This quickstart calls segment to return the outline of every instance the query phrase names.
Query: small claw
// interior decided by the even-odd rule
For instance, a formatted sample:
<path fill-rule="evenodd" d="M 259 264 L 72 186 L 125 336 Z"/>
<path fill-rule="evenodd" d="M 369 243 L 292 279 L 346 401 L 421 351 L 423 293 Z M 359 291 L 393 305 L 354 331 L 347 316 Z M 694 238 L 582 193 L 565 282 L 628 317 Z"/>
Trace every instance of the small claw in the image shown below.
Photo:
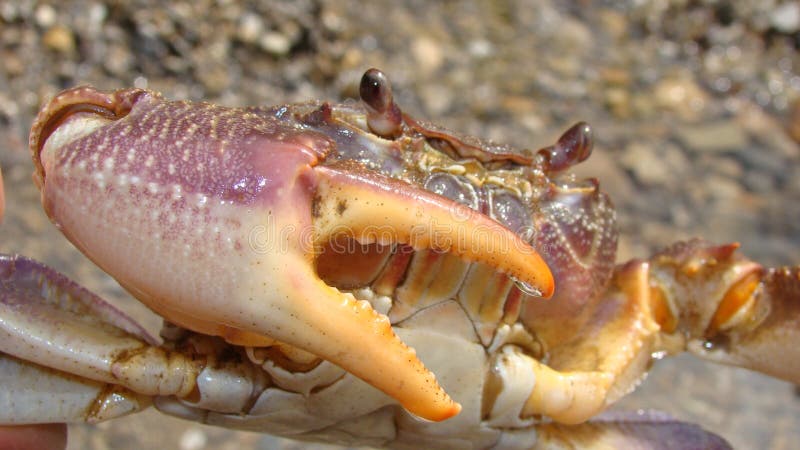
<path fill-rule="evenodd" d="M 364 243 L 376 242 L 380 244 L 400 243 L 410 245 L 416 249 L 426 248 L 454 254 L 467 260 L 484 263 L 528 285 L 542 297 L 549 298 L 555 289 L 553 275 L 544 260 L 531 246 L 517 235 L 490 218 L 452 200 L 417 188 L 405 182 L 371 174 L 354 166 L 343 165 L 319 167 L 314 170 L 319 177 L 314 225 L 318 232 L 317 240 L 327 241 L 339 234 L 347 234 Z"/>
<path fill-rule="evenodd" d="M 745 273 L 730 286 L 716 311 L 712 325 L 718 322 L 725 323 L 701 344 L 689 346 L 693 352 L 718 362 L 744 367 L 795 383 L 800 385 L 800 348 L 797 344 L 800 339 L 800 267 L 750 271 Z"/>
<path fill-rule="evenodd" d="M 681 343 L 688 337 L 687 349 L 694 354 L 716 362 L 743 367 L 796 383 L 800 383 L 800 347 L 796 344 L 800 339 L 800 267 L 772 269 L 765 269 L 735 252 L 739 244 L 713 245 L 701 240 L 675 244 L 651 259 L 652 271 L 650 286 L 655 302 L 654 317 L 661 327 L 663 333 L 678 337 Z"/>

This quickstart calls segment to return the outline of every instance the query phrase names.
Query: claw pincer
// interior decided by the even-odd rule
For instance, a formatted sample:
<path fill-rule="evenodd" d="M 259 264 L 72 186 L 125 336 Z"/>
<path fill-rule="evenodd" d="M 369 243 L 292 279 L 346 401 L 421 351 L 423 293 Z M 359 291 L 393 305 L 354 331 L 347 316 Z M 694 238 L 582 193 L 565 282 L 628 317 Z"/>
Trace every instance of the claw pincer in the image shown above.
<path fill-rule="evenodd" d="M 378 171 L 367 171 L 360 162 L 345 158 L 336 141 L 349 133 L 365 133 L 377 143 L 381 138 L 330 120 L 330 106 L 232 109 L 208 104 L 166 101 L 153 92 L 133 88 L 108 94 L 85 87 L 64 92 L 51 101 L 38 116 L 30 138 L 44 208 L 51 219 L 76 246 L 141 301 L 173 323 L 204 334 L 217 335 L 234 344 L 253 346 L 287 344 L 334 362 L 399 401 L 407 410 L 430 420 L 444 420 L 460 412 L 460 405 L 448 396 L 412 350 L 396 336 L 386 316 L 375 311 L 370 304 L 325 283 L 316 273 L 315 260 L 328 241 L 344 236 L 363 243 L 398 244 L 450 253 L 485 264 L 533 286 L 547 297 L 553 292 L 553 278 L 542 259 L 528 243 L 487 216 L 472 213 L 465 221 L 465 206 Z M 499 257 L 496 248 L 508 250 Z"/>

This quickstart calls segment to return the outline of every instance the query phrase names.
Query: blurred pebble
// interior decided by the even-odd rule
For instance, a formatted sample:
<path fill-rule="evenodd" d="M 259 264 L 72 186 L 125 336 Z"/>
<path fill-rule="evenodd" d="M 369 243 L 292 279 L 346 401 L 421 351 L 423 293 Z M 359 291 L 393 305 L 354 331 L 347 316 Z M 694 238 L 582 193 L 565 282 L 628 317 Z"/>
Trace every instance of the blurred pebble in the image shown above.
<path fill-rule="evenodd" d="M 260 36 L 258 43 L 262 49 L 276 56 L 282 56 L 288 54 L 291 47 L 291 43 L 287 36 L 278 32 L 267 32 Z"/>
<path fill-rule="evenodd" d="M 748 137 L 744 131 L 735 123 L 728 121 L 719 121 L 693 125 L 683 125 L 676 128 L 677 136 L 688 150 L 695 152 L 718 152 L 733 151 L 745 147 L 748 142 Z"/>
<path fill-rule="evenodd" d="M 63 53 L 71 53 L 75 48 L 75 43 L 73 35 L 70 29 L 61 25 L 57 25 L 50 28 L 43 36 L 43 43 L 52 50 Z"/>
<path fill-rule="evenodd" d="M 610 111 L 617 117 L 623 119 L 629 118 L 632 114 L 631 97 L 629 91 L 620 87 L 608 87 L 606 90 L 606 103 Z"/>
<path fill-rule="evenodd" d="M 44 4 L 37 7 L 35 13 L 35 20 L 37 25 L 43 28 L 48 28 L 54 25 L 57 17 L 57 14 L 55 10 L 51 5 Z"/>
<path fill-rule="evenodd" d="M 443 61 L 443 56 L 441 48 L 433 39 L 426 37 L 419 37 L 412 42 L 411 52 L 417 64 L 417 68 L 424 73 L 431 73 L 437 70 L 441 65 Z"/>
<path fill-rule="evenodd" d="M 708 101 L 708 97 L 704 90 L 696 84 L 691 75 L 687 74 L 670 76 L 659 81 L 654 89 L 654 95 L 657 105 L 662 108 L 676 112 L 683 120 L 696 119 L 701 114 Z"/>
<path fill-rule="evenodd" d="M 239 27 L 237 31 L 237 37 L 246 43 L 252 43 L 256 42 L 263 31 L 263 23 L 260 17 L 253 13 L 248 12 L 239 19 Z"/>
<path fill-rule="evenodd" d="M 181 436 L 179 443 L 180 450 L 201 450 L 205 448 L 207 443 L 207 438 L 204 432 L 198 428 L 193 427 L 186 430 Z"/>
<path fill-rule="evenodd" d="M 657 149 L 643 142 L 633 141 L 626 147 L 619 162 L 634 174 L 635 178 L 642 184 L 656 186 L 669 184 L 675 178 L 676 174 L 683 174 L 687 169 L 688 164 L 680 149 L 673 145 L 666 145 Z"/>
<path fill-rule="evenodd" d="M 777 6 L 770 14 L 770 22 L 772 26 L 782 33 L 794 33 L 800 30 L 800 3 L 793 1 L 789 1 Z"/>
<path fill-rule="evenodd" d="M 742 192 L 742 188 L 738 181 L 713 173 L 708 175 L 704 181 L 704 189 L 707 189 L 713 199 L 725 202 L 736 202 L 740 197 Z"/>

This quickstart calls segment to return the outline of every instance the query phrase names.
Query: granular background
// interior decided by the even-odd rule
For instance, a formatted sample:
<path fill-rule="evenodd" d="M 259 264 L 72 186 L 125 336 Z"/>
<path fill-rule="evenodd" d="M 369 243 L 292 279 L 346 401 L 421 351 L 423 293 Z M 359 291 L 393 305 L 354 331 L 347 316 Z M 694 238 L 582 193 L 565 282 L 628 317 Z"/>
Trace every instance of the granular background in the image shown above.
<path fill-rule="evenodd" d="M 745 253 L 769 265 L 800 263 L 800 146 L 800 3 L 789 1 L 684 1 L 676 0 L 578 1 L 565 5 L 555 1 L 324 1 L 248 2 L 199 0 L 164 3 L 157 1 L 62 2 L 0 1 L 0 160 L 7 185 L 8 211 L 0 232 L 0 251 L 25 254 L 51 264 L 122 307 L 155 331 L 161 323 L 61 238 L 40 209 L 26 145 L 29 126 L 40 104 L 65 87 L 89 83 L 105 90 L 134 85 L 161 91 L 168 98 L 202 99 L 227 105 L 274 104 L 317 98 L 337 100 L 356 96 L 358 79 L 366 68 L 379 67 L 389 75 L 399 105 L 407 112 L 461 131 L 534 149 L 551 143 L 570 125 L 583 119 L 595 126 L 595 154 L 578 169 L 581 175 L 597 177 L 616 205 L 622 234 L 619 259 L 645 255 L 675 240 L 701 235 L 717 242 L 739 241 Z M 800 403 L 791 385 L 738 369 L 722 368 L 684 356 L 659 362 L 642 388 L 621 403 L 621 409 L 656 408 L 721 434 L 737 448 L 790 449 L 800 441 Z M 69 449 L 235 449 L 311 448 L 269 436 L 229 431 L 180 421 L 151 411 L 97 426 L 71 426 Z"/>

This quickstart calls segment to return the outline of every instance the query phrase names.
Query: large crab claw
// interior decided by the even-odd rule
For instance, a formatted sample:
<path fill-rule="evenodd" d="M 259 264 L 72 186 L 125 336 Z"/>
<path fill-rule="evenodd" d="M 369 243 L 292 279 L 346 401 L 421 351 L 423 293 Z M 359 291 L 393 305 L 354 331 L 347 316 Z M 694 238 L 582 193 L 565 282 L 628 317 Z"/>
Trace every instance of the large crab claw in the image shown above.
<path fill-rule="evenodd" d="M 30 142 L 44 208 L 51 219 L 76 246 L 140 300 L 173 323 L 201 333 L 220 336 L 232 343 L 247 346 L 289 345 L 334 362 L 399 401 L 409 411 L 430 420 L 443 420 L 458 413 L 461 407 L 448 396 L 412 350 L 395 335 L 387 318 L 365 302 L 324 283 L 315 271 L 315 262 L 321 251 L 334 251 L 327 243 L 343 235 L 363 242 L 407 245 L 453 253 L 465 259 L 486 264 L 532 286 L 546 297 L 553 292 L 553 278 L 544 262 L 529 244 L 496 222 L 450 200 L 380 174 L 370 174 L 357 164 L 338 161 L 335 141 L 324 134 L 308 129 L 288 112 L 253 108 L 244 110 L 166 101 L 157 94 L 135 88 L 106 94 L 84 86 L 60 94 L 41 111 L 32 130 Z"/>

